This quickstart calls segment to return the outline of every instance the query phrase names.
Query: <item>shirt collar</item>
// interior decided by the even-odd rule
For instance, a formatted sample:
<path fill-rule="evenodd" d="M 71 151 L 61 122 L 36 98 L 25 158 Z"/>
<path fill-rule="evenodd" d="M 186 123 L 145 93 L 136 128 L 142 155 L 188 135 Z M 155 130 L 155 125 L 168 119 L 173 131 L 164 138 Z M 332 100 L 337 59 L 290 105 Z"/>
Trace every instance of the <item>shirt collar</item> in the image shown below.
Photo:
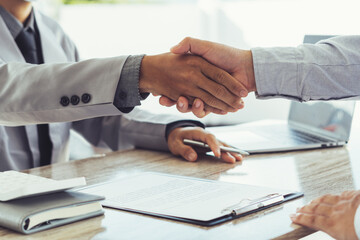
<path fill-rule="evenodd" d="M 22 29 L 26 30 L 30 28 L 33 31 L 35 31 L 35 22 L 33 8 L 29 16 L 23 25 L 19 20 L 18 20 L 10 13 L 1 6 L 0 7 L 0 15 L 3 19 L 11 34 L 14 39 L 17 37 L 22 30 Z"/>

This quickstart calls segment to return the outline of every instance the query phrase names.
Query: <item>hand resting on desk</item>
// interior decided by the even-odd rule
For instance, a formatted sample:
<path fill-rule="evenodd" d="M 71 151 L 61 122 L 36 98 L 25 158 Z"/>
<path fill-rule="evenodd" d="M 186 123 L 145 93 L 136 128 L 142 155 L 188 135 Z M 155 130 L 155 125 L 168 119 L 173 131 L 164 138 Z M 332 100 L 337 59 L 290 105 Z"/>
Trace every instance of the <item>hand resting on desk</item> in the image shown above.
<path fill-rule="evenodd" d="M 292 222 L 318 230 L 324 231 L 336 239 L 358 239 L 355 230 L 354 220 L 357 209 L 360 203 L 360 191 L 346 191 L 339 195 L 325 195 L 312 201 L 308 204 L 297 210 L 297 213 L 290 215 Z"/>
<path fill-rule="evenodd" d="M 168 137 L 168 146 L 170 151 L 175 155 L 179 155 L 187 160 L 192 162 L 197 160 L 198 155 L 194 148 L 190 146 L 184 144 L 183 140 L 187 139 L 200 141 L 209 145 L 212 151 L 216 157 L 220 158 L 226 162 L 230 163 L 234 163 L 242 160 L 242 156 L 238 154 L 233 153 L 221 152 L 220 150 L 220 146 L 229 146 L 219 141 L 218 141 L 214 135 L 209 133 L 203 129 L 199 127 L 182 127 L 180 128 L 176 128 L 171 131 Z M 202 152 L 199 149 L 198 152 Z"/>

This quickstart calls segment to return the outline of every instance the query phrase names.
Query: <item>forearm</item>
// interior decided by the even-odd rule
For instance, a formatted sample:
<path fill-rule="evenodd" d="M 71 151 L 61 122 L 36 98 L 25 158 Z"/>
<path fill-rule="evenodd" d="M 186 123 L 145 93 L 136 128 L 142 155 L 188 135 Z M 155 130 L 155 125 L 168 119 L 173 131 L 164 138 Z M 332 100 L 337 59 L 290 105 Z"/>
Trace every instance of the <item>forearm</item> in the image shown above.
<path fill-rule="evenodd" d="M 341 99 L 360 96 L 360 84 L 358 78 L 360 74 L 360 36 L 350 36 L 348 37 L 338 37 L 324 41 L 314 45 L 305 44 L 295 48 L 258 48 L 252 49 L 257 94 L 259 98 L 276 97 L 286 97 L 302 101 Z"/>
<path fill-rule="evenodd" d="M 73 121 L 101 116 L 114 115 L 120 114 L 119 108 L 133 107 L 139 104 L 139 93 L 133 98 L 125 91 L 133 92 L 138 90 L 138 79 L 130 86 L 124 90 L 126 95 L 131 100 L 114 103 L 117 87 L 132 81 L 132 78 L 127 79 L 124 77 L 119 81 L 127 56 L 114 58 L 88 60 L 76 63 L 66 63 L 35 65 L 20 63 L 3 63 L 0 66 L 0 124 L 3 125 L 13 126 L 49 122 L 60 122 Z M 84 94 L 89 94 L 91 98 L 87 101 L 82 101 L 81 96 Z M 80 101 L 71 101 L 71 96 L 76 96 L 80 97 Z"/>
<path fill-rule="evenodd" d="M 173 127 L 188 126 L 203 126 L 199 121 L 185 120 L 179 122 L 180 118 L 172 115 L 157 115 L 136 109 L 128 114 L 120 116 L 98 118 L 79 121 L 73 123 L 73 128 L 95 146 L 101 146 L 105 145 L 114 151 L 126 148 L 136 147 L 149 149 L 166 151 L 168 150 L 167 139 L 166 140 L 167 131 Z"/>

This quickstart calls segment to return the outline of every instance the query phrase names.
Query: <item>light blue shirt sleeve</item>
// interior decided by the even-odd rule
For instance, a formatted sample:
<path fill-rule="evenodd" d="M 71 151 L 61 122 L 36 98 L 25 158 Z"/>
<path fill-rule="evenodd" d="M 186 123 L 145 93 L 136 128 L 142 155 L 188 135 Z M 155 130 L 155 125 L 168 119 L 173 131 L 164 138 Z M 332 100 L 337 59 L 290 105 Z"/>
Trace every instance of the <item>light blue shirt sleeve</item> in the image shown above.
<path fill-rule="evenodd" d="M 301 101 L 318 100 L 351 99 L 359 99 L 360 93 L 360 36 L 341 36 L 321 41 L 316 44 L 305 44 L 295 47 L 256 48 L 252 49 L 253 60 L 256 85 L 257 89 L 256 96 L 261 99 L 280 97 Z"/>
<path fill-rule="evenodd" d="M 339 36 L 313 44 L 304 44 L 297 47 L 254 48 L 252 50 L 255 78 L 257 91 L 256 94 L 257 98 L 264 99 L 278 97 L 301 101 L 320 100 L 349 99 L 359 99 L 360 93 L 360 36 Z M 360 240 L 360 207 L 359 205 L 354 220 L 354 225 L 357 236 Z"/>

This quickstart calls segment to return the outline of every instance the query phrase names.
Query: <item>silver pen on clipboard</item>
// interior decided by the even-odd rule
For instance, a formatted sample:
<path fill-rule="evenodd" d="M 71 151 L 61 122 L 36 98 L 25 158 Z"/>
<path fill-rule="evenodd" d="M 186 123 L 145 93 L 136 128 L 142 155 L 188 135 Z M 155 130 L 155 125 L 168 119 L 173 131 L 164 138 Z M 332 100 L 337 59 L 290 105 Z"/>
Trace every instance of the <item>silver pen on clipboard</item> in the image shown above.
<path fill-rule="evenodd" d="M 222 213 L 228 212 L 232 215 L 236 215 L 235 216 L 250 212 L 259 209 L 278 203 L 280 203 L 284 201 L 284 197 L 282 194 L 274 193 L 275 194 L 270 194 L 264 197 L 252 200 L 248 199 L 245 199 L 241 201 L 237 204 L 230 206 L 222 210 Z"/>
<path fill-rule="evenodd" d="M 235 148 L 228 147 L 222 146 L 220 146 L 220 150 L 224 152 L 229 152 L 236 153 L 247 156 L 250 155 L 249 153 L 243 150 L 242 150 Z M 193 140 L 185 139 L 183 140 L 184 144 L 195 146 L 206 148 L 210 149 L 209 145 L 205 143 Z"/>

